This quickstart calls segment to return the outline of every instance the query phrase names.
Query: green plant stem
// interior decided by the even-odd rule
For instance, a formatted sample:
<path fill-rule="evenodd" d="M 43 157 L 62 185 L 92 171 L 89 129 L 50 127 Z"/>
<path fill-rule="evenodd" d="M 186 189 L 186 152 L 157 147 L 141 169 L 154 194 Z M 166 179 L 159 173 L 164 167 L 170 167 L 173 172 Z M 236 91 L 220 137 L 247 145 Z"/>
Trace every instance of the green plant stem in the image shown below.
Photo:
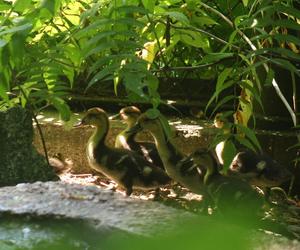
<path fill-rule="evenodd" d="M 43 148 L 47 164 L 50 166 L 48 154 L 45 141 L 42 130 L 39 123 L 37 118 L 34 112 L 34 110 L 32 106 L 28 97 L 22 87 L 18 84 L 17 85 L 20 91 L 23 95 L 27 102 L 32 112 L 32 115 L 35 122 L 37 126 L 42 143 Z"/>

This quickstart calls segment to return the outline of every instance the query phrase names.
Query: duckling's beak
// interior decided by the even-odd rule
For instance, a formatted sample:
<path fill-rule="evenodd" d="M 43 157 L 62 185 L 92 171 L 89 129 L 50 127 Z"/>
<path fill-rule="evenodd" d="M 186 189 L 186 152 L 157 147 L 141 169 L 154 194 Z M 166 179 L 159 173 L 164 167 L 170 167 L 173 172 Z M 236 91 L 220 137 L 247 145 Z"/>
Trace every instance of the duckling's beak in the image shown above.
<path fill-rule="evenodd" d="M 120 113 L 113 115 L 109 117 L 109 120 L 113 120 L 120 119 Z"/>
<path fill-rule="evenodd" d="M 143 130 L 140 124 L 138 123 L 135 124 L 135 125 L 125 132 L 130 134 L 137 133 Z"/>

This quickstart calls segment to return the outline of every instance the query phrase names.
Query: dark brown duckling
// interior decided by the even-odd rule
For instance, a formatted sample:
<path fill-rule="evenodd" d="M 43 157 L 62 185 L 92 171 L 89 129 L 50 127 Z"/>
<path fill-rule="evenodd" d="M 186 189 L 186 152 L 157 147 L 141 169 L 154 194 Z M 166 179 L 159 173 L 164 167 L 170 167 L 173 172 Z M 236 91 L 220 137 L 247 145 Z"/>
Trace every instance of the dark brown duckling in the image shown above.
<path fill-rule="evenodd" d="M 263 204 L 263 198 L 261 194 L 247 182 L 235 177 L 221 175 L 218 170 L 219 167 L 216 158 L 213 153 L 204 149 L 200 149 L 193 153 L 194 161 L 199 165 L 206 169 L 206 173 L 204 179 L 204 183 L 207 192 L 212 200 L 214 205 L 222 214 L 226 216 L 242 218 L 242 217 L 249 218 L 247 217 L 257 216 Z"/>
<path fill-rule="evenodd" d="M 163 169 L 163 164 L 161 159 L 156 148 L 155 144 L 151 142 L 146 142 L 136 141 L 135 137 L 137 133 L 129 130 L 135 125 L 138 118 L 141 114 L 141 111 L 137 107 L 133 106 L 129 106 L 121 109 L 118 116 L 127 124 L 127 128 L 118 134 L 116 138 L 115 145 L 116 148 L 122 148 L 137 152 L 143 156 L 147 160 L 157 166 Z"/>
<path fill-rule="evenodd" d="M 117 184 L 126 189 L 126 193 L 128 196 L 132 193 L 133 188 L 146 189 L 154 189 L 160 186 L 168 184 L 171 180 L 165 172 L 151 163 L 145 160 L 142 156 L 135 152 L 124 149 L 111 148 L 104 143 L 109 129 L 109 122 L 108 117 L 105 111 L 99 108 L 90 108 L 77 126 L 84 125 L 92 125 L 95 127 L 95 131 L 90 138 L 87 145 L 87 155 L 90 166 L 95 170 L 100 172 L 117 183 Z"/>

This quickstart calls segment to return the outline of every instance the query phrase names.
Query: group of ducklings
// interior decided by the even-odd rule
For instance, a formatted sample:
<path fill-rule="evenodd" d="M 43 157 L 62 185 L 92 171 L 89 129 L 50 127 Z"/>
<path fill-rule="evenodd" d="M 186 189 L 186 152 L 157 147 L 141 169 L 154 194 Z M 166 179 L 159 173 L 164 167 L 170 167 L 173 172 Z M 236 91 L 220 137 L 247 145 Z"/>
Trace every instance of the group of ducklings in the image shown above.
<path fill-rule="evenodd" d="M 161 186 L 171 183 L 172 180 L 187 188 L 194 193 L 203 195 L 210 205 L 216 207 L 224 213 L 230 212 L 230 210 L 241 211 L 247 210 L 256 213 L 261 207 L 263 203 L 262 195 L 253 186 L 254 179 L 268 178 L 264 171 L 267 169 L 266 173 L 272 172 L 272 163 L 263 169 L 255 167 L 245 166 L 245 155 L 252 161 L 251 156 L 246 152 L 236 157 L 235 162 L 240 167 L 234 169 L 234 174 L 228 176 L 220 173 L 220 163 L 215 153 L 210 150 L 204 149 L 199 149 L 189 156 L 184 155 L 175 145 L 166 133 L 160 115 L 150 115 L 146 113 L 142 113 L 137 107 L 130 106 L 120 109 L 119 116 L 127 125 L 126 129 L 119 134 L 116 139 L 114 148 L 107 146 L 105 140 L 109 130 L 109 118 L 106 112 L 100 108 L 92 108 L 88 110 L 77 126 L 86 125 L 93 125 L 95 129 L 88 142 L 87 147 L 87 155 L 88 161 L 91 167 L 114 181 L 120 186 L 125 189 L 128 196 L 132 193 L 133 189 L 156 189 Z M 154 139 L 154 143 L 137 141 L 135 137 L 141 131 L 148 131 Z M 252 177 L 244 179 L 243 175 Z M 273 183 L 264 185 L 269 186 L 275 184 Z M 236 175 L 239 171 L 242 175 Z"/>

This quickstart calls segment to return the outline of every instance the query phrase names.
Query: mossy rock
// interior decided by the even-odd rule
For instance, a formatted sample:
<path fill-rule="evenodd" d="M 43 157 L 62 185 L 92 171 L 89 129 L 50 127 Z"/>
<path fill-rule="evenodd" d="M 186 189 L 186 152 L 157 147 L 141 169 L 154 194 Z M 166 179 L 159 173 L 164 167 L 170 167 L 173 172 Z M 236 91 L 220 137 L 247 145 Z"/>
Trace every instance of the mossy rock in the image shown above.
<path fill-rule="evenodd" d="M 57 179 L 53 169 L 49 167 L 44 157 L 38 153 L 32 144 L 33 138 L 33 134 L 32 115 L 26 110 L 18 106 L 9 109 L 4 112 L 0 112 L 0 182 L 0 186 L 10 185 L 14 185 L 18 183 L 53 180 Z"/>

